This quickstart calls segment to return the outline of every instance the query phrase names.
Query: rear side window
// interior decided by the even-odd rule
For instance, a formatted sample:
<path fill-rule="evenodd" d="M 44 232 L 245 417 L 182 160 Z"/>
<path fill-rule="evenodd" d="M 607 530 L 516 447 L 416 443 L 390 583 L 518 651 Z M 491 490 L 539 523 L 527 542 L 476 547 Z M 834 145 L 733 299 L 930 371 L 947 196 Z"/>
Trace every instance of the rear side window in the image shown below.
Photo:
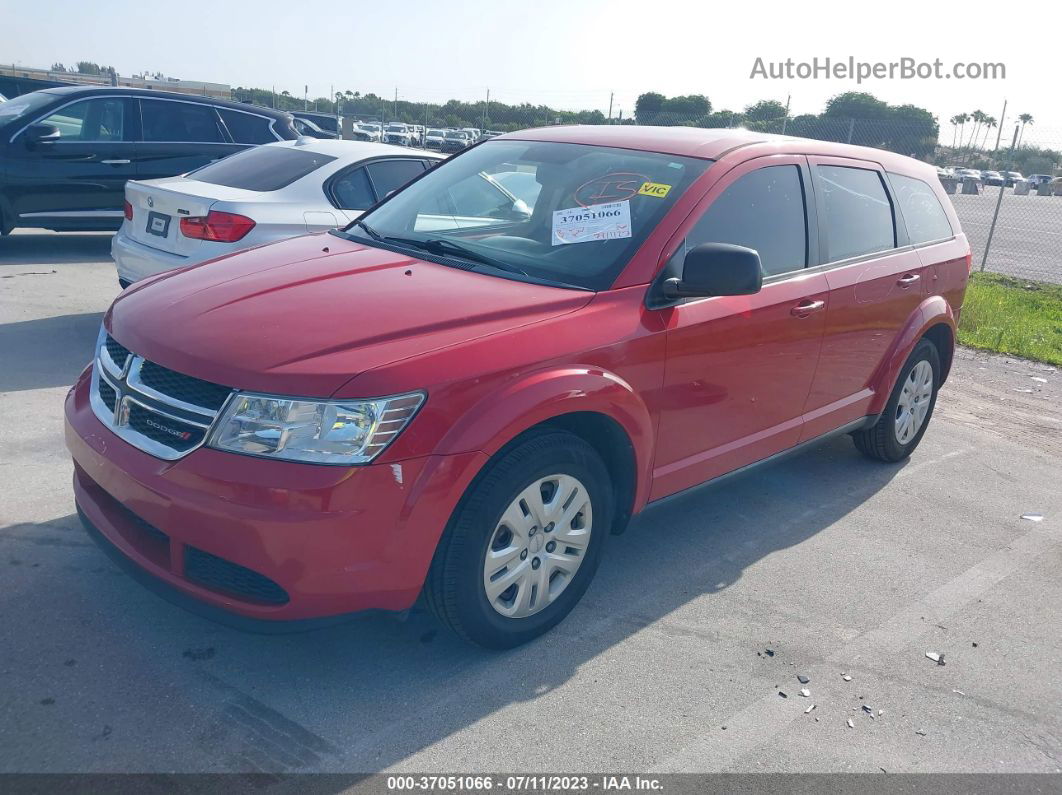
<path fill-rule="evenodd" d="M 260 144 L 272 142 L 278 140 L 270 128 L 270 120 L 256 115 L 232 110 L 219 108 L 218 111 L 235 143 L 247 144 Z"/>
<path fill-rule="evenodd" d="M 364 167 L 359 167 L 343 174 L 336 178 L 332 185 L 332 192 L 339 208 L 349 210 L 365 210 L 372 206 L 376 201 Z"/>
<path fill-rule="evenodd" d="M 861 168 L 819 165 L 817 169 L 823 189 L 823 202 L 822 213 L 828 236 L 829 260 L 836 261 L 895 248 L 895 234 L 891 203 L 878 172 Z"/>
<path fill-rule="evenodd" d="M 284 146 L 263 146 L 239 152 L 188 174 L 189 178 L 202 182 L 242 189 L 265 192 L 281 189 L 335 159 L 334 157 Z"/>
<path fill-rule="evenodd" d="M 890 173 L 890 177 L 911 243 L 916 244 L 945 239 L 952 237 L 954 233 L 944 209 L 932 188 L 922 180 L 901 175 Z"/>
<path fill-rule="evenodd" d="M 153 142 L 184 142 L 221 143 L 223 139 L 213 106 L 184 102 L 163 100 L 143 99 L 141 105 L 144 141 Z"/>
<path fill-rule="evenodd" d="M 423 162 L 419 160 L 400 159 L 378 161 L 370 164 L 366 167 L 377 196 L 381 199 L 402 187 L 411 180 L 424 172 L 425 168 Z"/>
<path fill-rule="evenodd" d="M 759 253 L 763 272 L 768 276 L 803 269 L 807 262 L 807 226 L 803 187 L 799 168 L 794 165 L 781 165 L 762 168 L 740 177 L 715 199 L 687 237 L 686 244 L 687 249 L 703 243 L 713 242 L 734 244 L 754 249 Z"/>

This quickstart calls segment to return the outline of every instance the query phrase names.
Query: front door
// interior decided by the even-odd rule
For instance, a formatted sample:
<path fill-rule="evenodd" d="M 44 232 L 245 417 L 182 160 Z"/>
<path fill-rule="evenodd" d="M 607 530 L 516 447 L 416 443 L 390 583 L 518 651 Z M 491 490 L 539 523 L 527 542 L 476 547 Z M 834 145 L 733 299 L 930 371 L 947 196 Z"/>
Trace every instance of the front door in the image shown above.
<path fill-rule="evenodd" d="M 814 376 L 823 332 L 828 288 L 824 274 L 805 270 L 817 262 L 816 240 L 809 233 L 808 209 L 811 187 L 804 157 L 781 155 L 753 159 L 738 166 L 715 184 L 694 212 L 676 257 L 695 245 L 707 242 L 733 243 L 758 250 L 764 272 L 764 285 L 758 294 L 692 300 L 664 310 L 667 330 L 667 359 L 664 382 L 658 403 L 659 427 L 651 499 L 661 498 L 794 446 L 800 438 L 803 408 Z"/>
<path fill-rule="evenodd" d="M 130 117 L 131 102 L 128 98 L 99 96 L 76 101 L 51 112 L 34 123 L 55 126 L 60 137 L 31 142 L 23 131 L 10 146 L 7 192 L 20 225 L 84 228 L 117 228 L 121 221 L 125 181 L 135 177 Z"/>

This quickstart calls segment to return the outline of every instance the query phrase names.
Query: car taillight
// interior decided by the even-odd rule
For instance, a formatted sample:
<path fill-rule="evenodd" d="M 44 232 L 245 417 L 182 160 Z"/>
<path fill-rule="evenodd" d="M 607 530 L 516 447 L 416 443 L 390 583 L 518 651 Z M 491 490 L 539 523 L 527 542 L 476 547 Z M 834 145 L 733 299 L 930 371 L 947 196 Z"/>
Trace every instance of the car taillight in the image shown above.
<path fill-rule="evenodd" d="M 965 257 L 968 270 L 968 275 L 972 274 L 973 260 L 972 255 L 972 251 L 967 253 L 966 258 Z"/>
<path fill-rule="evenodd" d="M 219 242 L 235 242 L 245 237 L 256 224 L 254 220 L 241 215 L 211 210 L 207 216 L 185 217 L 180 219 L 180 230 L 185 237 Z"/>
<path fill-rule="evenodd" d="M 128 200 L 125 200 L 123 210 L 124 208 L 124 216 L 126 220 L 133 221 L 133 208 L 131 204 Z"/>

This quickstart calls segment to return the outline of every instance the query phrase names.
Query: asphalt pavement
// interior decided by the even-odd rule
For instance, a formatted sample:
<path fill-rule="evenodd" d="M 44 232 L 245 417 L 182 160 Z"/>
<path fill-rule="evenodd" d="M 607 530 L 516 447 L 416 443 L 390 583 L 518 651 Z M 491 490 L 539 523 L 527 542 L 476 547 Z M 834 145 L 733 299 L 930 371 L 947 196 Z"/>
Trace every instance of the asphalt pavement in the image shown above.
<path fill-rule="evenodd" d="M 1062 582 L 1062 373 L 1041 365 L 961 350 L 923 443 L 910 461 L 889 466 L 862 459 L 847 438 L 647 511 L 624 536 L 610 539 L 600 571 L 580 606 L 553 632 L 523 648 L 499 654 L 464 645 L 419 608 L 405 622 L 377 615 L 304 635 L 258 636 L 220 627 L 162 601 L 119 572 L 85 536 L 73 511 L 70 462 L 62 443 L 62 403 L 69 385 L 89 358 L 101 315 L 119 291 L 105 235 L 16 234 L 0 240 L 0 765 L 0 772 L 144 771 L 513 772 L 639 771 L 1058 772 L 1062 766 Z M 944 654 L 945 666 L 926 657 L 927 651 Z"/>

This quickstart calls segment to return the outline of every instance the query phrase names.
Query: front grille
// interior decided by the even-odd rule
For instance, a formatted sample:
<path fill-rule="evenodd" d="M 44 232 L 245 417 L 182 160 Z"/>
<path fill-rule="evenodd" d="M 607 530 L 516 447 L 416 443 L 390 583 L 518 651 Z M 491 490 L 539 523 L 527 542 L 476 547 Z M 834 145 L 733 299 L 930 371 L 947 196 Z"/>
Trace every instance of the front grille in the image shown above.
<path fill-rule="evenodd" d="M 130 351 L 108 335 L 105 342 L 105 346 L 112 360 L 120 370 L 124 367 L 127 360 L 130 355 Z"/>
<path fill-rule="evenodd" d="M 184 575 L 186 579 L 211 589 L 227 593 L 251 601 L 273 605 L 286 604 L 290 600 L 287 592 L 277 583 L 265 576 L 245 567 L 191 546 L 186 546 L 184 556 Z"/>
<path fill-rule="evenodd" d="M 98 392 L 101 399 L 104 403 L 112 412 L 114 411 L 117 394 L 113 388 L 101 377 L 98 384 Z"/>
<path fill-rule="evenodd" d="M 216 411 L 220 409 L 231 392 L 230 388 L 179 373 L 145 360 L 140 368 L 139 379 L 143 385 L 167 396 L 187 403 Z"/>
<path fill-rule="evenodd" d="M 202 444 L 232 389 L 171 370 L 138 356 L 107 335 L 100 341 L 94 368 L 90 395 L 92 408 L 98 419 L 126 442 L 160 459 L 176 461 Z"/>
<path fill-rule="evenodd" d="M 129 428 L 155 442 L 180 452 L 186 452 L 201 443 L 205 434 L 205 429 L 175 419 L 158 413 L 135 403 L 130 403 L 127 422 Z"/>

